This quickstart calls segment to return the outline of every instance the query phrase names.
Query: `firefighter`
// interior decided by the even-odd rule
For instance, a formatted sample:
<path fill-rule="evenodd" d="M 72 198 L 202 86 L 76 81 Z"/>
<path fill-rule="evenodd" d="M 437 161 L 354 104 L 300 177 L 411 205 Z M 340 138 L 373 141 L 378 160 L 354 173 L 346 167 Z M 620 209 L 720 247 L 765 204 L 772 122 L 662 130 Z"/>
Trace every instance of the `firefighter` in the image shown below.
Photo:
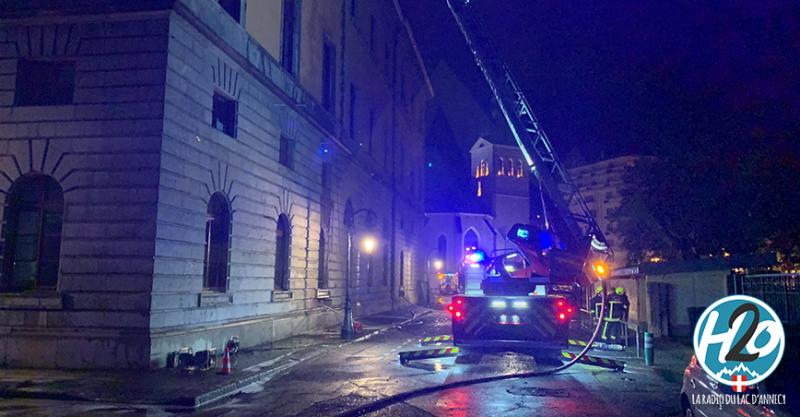
<path fill-rule="evenodd" d="M 596 292 L 594 296 L 590 300 L 590 309 L 593 313 L 593 316 L 596 320 L 599 316 L 600 310 L 600 306 L 602 301 L 602 297 L 603 287 L 599 285 L 596 288 Z"/>
<path fill-rule="evenodd" d="M 623 287 L 616 287 L 614 293 L 609 298 L 607 309 L 608 311 L 604 320 L 605 321 L 602 335 L 602 339 L 614 343 L 621 343 L 624 335 L 624 328 L 627 324 L 629 301 Z"/>

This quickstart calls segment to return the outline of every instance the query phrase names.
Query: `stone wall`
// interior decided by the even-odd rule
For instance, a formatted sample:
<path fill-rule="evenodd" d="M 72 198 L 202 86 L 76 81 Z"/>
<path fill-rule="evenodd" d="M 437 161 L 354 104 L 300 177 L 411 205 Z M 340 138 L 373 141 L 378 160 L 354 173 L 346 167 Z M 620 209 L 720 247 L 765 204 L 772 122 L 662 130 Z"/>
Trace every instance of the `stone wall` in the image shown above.
<path fill-rule="evenodd" d="M 47 19 L 18 24 L 7 21 L 0 25 L 0 156 L 0 202 L 17 179 L 28 174 L 45 174 L 53 177 L 64 191 L 64 214 L 57 290 L 0 294 L 0 364 L 51 367 L 124 367 L 145 365 L 149 353 L 148 328 L 158 186 L 168 22 L 165 12 L 153 12 L 122 20 L 80 18 Z M 18 59 L 71 60 L 76 64 L 75 89 L 72 104 L 47 106 L 14 106 Z"/>

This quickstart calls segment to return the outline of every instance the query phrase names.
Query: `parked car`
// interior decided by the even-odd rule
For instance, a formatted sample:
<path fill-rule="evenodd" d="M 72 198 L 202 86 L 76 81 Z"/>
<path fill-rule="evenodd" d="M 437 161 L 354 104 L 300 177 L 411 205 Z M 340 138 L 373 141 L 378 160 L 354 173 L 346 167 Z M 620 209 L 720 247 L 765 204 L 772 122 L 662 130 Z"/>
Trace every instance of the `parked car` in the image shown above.
<path fill-rule="evenodd" d="M 727 416 L 746 417 L 773 417 L 800 416 L 800 398 L 798 398 L 798 387 L 791 375 L 798 375 L 798 361 L 792 358 L 784 357 L 776 371 L 765 380 L 753 386 L 748 387 L 747 391 L 743 393 L 734 392 L 733 387 L 717 383 L 702 367 L 693 355 L 691 360 L 684 372 L 681 394 L 681 405 L 684 417 L 723 417 Z M 727 394 L 737 396 L 756 394 L 786 394 L 786 405 L 730 404 L 705 404 L 691 400 L 699 395 L 712 395 Z"/>

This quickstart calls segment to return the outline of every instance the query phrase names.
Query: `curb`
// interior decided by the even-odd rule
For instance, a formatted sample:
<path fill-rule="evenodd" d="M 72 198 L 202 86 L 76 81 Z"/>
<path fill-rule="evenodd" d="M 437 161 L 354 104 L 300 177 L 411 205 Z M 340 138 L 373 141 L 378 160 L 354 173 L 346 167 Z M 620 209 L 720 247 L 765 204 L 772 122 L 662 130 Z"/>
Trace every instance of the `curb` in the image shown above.
<path fill-rule="evenodd" d="M 252 384 L 262 382 L 266 382 L 279 374 L 296 366 L 306 361 L 317 357 L 332 350 L 337 349 L 353 344 L 365 341 L 373 337 L 399 327 L 401 327 L 413 321 L 432 313 L 432 310 L 425 310 L 404 321 L 382 328 L 370 332 L 352 340 L 341 343 L 337 345 L 331 345 L 315 350 L 300 358 L 290 358 L 288 363 L 259 371 L 247 377 L 199 395 L 194 397 L 182 397 L 162 405 L 170 405 L 185 406 L 195 408 L 199 408 L 222 400 L 226 398 L 240 393 L 243 388 Z"/>
<path fill-rule="evenodd" d="M 185 407 L 189 409 L 196 409 L 222 400 L 228 397 L 238 394 L 245 387 L 256 383 L 268 381 L 279 374 L 296 366 L 308 360 L 313 359 L 327 352 L 353 344 L 365 341 L 375 336 L 403 326 L 413 321 L 432 313 L 432 310 L 425 310 L 406 320 L 381 328 L 372 331 L 352 340 L 337 344 L 329 345 L 313 350 L 302 356 L 296 358 L 288 357 L 286 363 L 257 371 L 251 375 L 195 396 L 186 396 L 164 401 L 139 401 L 125 404 L 134 405 L 157 405 L 179 407 Z M 78 395 L 56 392 L 9 388 L 0 390 L 0 397 L 5 399 L 16 398 L 101 403 L 126 403 L 104 398 L 91 398 Z"/>

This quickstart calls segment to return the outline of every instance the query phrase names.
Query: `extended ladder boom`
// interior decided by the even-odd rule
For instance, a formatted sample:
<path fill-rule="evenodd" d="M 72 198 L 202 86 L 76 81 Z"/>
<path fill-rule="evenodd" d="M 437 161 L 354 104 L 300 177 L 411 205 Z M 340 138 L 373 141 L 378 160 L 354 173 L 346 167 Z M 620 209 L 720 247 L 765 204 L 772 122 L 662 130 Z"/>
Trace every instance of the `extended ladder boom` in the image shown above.
<path fill-rule="evenodd" d="M 470 15 L 467 8 L 471 7 L 469 0 L 447 0 L 450 9 L 487 82 L 514 137 L 528 165 L 538 181 L 540 186 L 548 196 L 559 219 L 563 224 L 564 231 L 558 235 L 568 246 L 574 248 L 580 247 L 589 239 L 594 251 L 610 255 L 611 250 L 600 228 L 564 167 L 559 161 L 547 136 L 537 120 L 526 98 L 504 63 L 487 49 L 489 44 L 482 28 Z"/>

